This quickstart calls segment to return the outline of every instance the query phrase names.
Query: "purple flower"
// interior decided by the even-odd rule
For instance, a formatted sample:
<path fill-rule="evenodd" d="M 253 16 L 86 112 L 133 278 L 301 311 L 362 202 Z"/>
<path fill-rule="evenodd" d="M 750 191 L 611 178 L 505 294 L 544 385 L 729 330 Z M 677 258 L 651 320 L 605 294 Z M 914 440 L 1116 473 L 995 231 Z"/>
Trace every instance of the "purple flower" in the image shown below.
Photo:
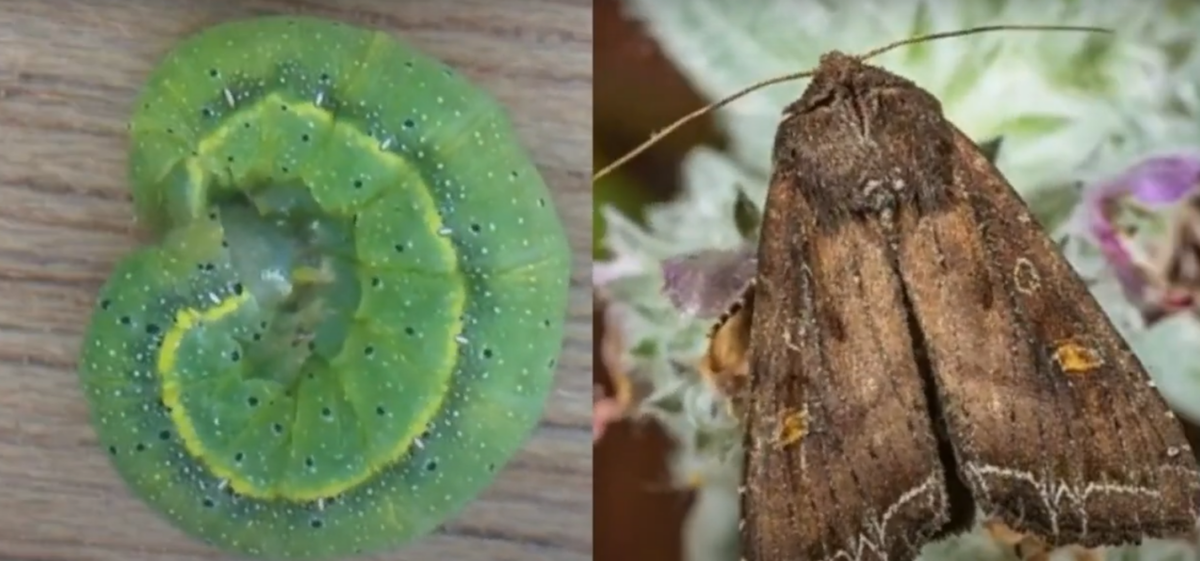
<path fill-rule="evenodd" d="M 704 319 L 714 318 L 727 311 L 732 304 L 738 300 L 756 273 L 757 267 L 756 247 L 747 245 L 740 248 L 729 250 L 709 250 L 668 259 L 660 265 L 664 281 L 663 292 L 677 309 L 687 315 Z"/>
<path fill-rule="evenodd" d="M 1088 234 L 1094 239 L 1130 301 L 1141 308 L 1150 320 L 1193 306 L 1192 293 L 1174 289 L 1164 278 L 1163 263 L 1171 247 L 1173 220 L 1181 205 L 1200 187 L 1200 154 L 1182 153 L 1151 158 L 1134 166 L 1116 178 L 1090 187 L 1083 194 L 1082 209 Z"/>

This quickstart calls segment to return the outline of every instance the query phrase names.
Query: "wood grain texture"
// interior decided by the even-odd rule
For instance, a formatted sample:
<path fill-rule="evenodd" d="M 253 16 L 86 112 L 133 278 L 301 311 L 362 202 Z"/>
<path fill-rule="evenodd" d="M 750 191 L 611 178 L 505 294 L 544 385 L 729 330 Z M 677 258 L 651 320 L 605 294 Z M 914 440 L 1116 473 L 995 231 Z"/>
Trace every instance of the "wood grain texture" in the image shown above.
<path fill-rule="evenodd" d="M 579 560 L 592 558 L 592 452 L 589 427 L 592 314 L 590 283 L 591 192 L 586 180 L 591 171 L 592 87 L 592 10 L 588 0 L 248 1 L 244 2 L 9 0 L 0 9 L 0 561 L 117 560 L 197 561 L 229 558 L 179 533 L 130 494 L 97 445 L 74 369 L 82 334 L 95 294 L 117 260 L 139 242 L 126 185 L 126 123 L 136 91 L 163 53 L 182 37 L 220 20 L 270 13 L 299 13 L 336 18 L 393 32 L 461 70 L 508 105 L 519 132 L 550 185 L 574 250 L 570 320 L 557 384 L 541 428 L 489 491 L 439 533 L 403 550 L 369 559 Z"/>

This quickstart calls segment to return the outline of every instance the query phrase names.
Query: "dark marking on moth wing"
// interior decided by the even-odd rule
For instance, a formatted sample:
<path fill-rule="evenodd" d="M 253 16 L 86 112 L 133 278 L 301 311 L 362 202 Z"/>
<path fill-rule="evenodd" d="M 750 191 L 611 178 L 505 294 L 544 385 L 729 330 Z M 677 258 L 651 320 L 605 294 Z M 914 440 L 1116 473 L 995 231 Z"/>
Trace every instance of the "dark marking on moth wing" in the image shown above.
<path fill-rule="evenodd" d="M 1113 545 L 1187 534 L 1200 511 L 1200 471 L 1187 439 L 1134 355 L 1016 193 L 974 144 L 943 117 L 938 100 L 909 81 L 840 53 L 827 54 L 801 98 L 787 108 L 776 138 L 773 172 L 763 219 L 750 342 L 742 537 L 746 561 L 914 558 L 929 541 L 970 528 L 977 511 L 1052 545 Z M 798 446 L 778 446 L 788 417 L 806 411 L 805 435 Z"/>

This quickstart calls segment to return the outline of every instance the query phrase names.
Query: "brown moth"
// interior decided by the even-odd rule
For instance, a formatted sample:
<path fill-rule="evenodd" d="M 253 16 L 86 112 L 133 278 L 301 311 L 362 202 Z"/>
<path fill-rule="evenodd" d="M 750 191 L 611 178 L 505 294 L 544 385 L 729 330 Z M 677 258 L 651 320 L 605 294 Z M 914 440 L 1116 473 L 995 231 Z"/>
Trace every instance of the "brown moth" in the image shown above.
<path fill-rule="evenodd" d="M 825 56 L 802 97 L 786 109 L 775 140 L 774 167 L 760 238 L 747 403 L 745 502 L 747 559 L 907 559 L 934 538 L 972 523 L 977 510 L 1054 544 L 1106 545 L 1190 533 L 1200 510 L 1200 473 L 1183 432 L 1135 356 L 1017 194 L 974 143 L 943 117 L 939 101 L 910 81 L 836 51 Z M 782 420 L 796 410 L 806 411 L 810 433 L 785 451 L 767 445 Z"/>
<path fill-rule="evenodd" d="M 732 381 L 744 424 L 742 556 L 747 561 L 912 560 L 929 542 L 979 524 L 1027 558 L 1043 558 L 1046 549 L 1066 545 L 1090 547 L 1140 542 L 1145 537 L 1191 537 L 1200 509 L 1200 470 L 1184 432 L 1142 366 L 1017 193 L 977 146 L 944 117 L 939 101 L 912 82 L 852 56 L 833 51 L 823 57 L 802 97 L 785 109 L 775 140 L 772 174 L 756 254 L 756 273 L 717 323 L 705 364 Z M 711 293 L 678 281 L 700 282 L 704 275 L 677 275 L 667 291 L 715 303 L 727 300 L 733 274 Z"/>

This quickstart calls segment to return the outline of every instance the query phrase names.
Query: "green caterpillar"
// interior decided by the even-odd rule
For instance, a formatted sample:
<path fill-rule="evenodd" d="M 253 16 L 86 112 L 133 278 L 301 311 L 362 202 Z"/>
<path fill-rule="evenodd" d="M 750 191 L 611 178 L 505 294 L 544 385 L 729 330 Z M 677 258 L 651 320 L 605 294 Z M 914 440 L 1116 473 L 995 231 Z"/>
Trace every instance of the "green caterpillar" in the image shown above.
<path fill-rule="evenodd" d="M 385 34 L 321 19 L 273 16 L 219 24 L 184 40 L 156 67 L 140 94 L 131 123 L 130 175 L 135 211 L 159 241 L 125 256 L 101 290 L 81 348 L 80 375 L 100 442 L 131 489 L 185 532 L 230 552 L 268 558 L 326 558 L 396 548 L 433 530 L 484 489 L 532 432 L 544 409 L 564 334 L 570 259 L 565 233 L 542 180 L 497 102 L 446 66 Z"/>

